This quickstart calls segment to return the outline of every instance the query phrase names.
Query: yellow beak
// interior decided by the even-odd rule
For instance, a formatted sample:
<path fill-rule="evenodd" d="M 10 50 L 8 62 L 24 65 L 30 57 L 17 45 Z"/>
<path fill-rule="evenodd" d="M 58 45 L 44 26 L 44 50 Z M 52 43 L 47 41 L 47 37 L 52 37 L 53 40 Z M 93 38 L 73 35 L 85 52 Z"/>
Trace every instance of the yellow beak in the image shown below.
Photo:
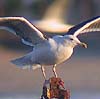
<path fill-rule="evenodd" d="M 81 46 L 85 48 L 87 48 L 88 47 L 86 43 L 81 42 L 80 45 Z"/>

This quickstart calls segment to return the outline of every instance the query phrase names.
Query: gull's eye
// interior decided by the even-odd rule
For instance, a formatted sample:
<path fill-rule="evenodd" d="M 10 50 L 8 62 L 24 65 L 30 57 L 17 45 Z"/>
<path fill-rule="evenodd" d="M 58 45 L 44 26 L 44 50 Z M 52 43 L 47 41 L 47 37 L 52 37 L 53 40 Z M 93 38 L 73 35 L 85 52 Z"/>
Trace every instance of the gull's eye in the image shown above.
<path fill-rule="evenodd" d="M 70 40 L 73 40 L 73 38 L 70 38 Z"/>

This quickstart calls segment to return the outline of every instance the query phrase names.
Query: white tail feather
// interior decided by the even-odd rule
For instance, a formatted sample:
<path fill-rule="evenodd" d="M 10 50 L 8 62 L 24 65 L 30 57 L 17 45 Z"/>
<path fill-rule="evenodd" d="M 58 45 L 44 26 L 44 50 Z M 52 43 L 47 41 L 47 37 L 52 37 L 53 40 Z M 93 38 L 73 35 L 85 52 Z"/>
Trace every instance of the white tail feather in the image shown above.
<path fill-rule="evenodd" d="M 23 69 L 27 69 L 34 70 L 41 67 L 39 64 L 36 64 L 32 63 L 31 58 L 26 56 L 23 56 L 23 57 L 15 59 L 16 60 L 11 60 L 11 63 L 15 64 L 16 66 Z"/>

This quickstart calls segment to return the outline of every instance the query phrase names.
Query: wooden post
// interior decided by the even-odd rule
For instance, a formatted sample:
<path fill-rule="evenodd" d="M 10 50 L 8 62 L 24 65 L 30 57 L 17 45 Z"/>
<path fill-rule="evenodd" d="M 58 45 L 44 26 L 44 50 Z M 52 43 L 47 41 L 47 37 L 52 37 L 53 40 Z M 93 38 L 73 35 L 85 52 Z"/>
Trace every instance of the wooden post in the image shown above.
<path fill-rule="evenodd" d="M 42 94 L 41 99 L 54 99 L 52 98 L 61 99 L 70 99 L 70 91 L 66 89 L 65 90 L 64 83 L 61 79 L 62 78 L 57 78 L 54 77 L 50 78 L 51 79 L 45 81 L 43 86 L 43 90 Z"/>

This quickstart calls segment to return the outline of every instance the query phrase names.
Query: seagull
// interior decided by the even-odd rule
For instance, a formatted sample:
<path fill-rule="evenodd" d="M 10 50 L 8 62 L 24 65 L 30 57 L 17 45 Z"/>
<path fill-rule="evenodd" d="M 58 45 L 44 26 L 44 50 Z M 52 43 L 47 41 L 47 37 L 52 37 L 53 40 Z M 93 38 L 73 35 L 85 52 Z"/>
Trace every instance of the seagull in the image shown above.
<path fill-rule="evenodd" d="M 27 68 L 33 69 L 33 70 L 37 68 L 41 68 L 44 79 L 46 80 L 46 76 L 44 67 L 47 66 L 52 66 L 52 69 L 55 77 L 57 77 L 57 75 L 55 67 L 59 64 L 60 64 L 65 61 L 69 59 L 73 53 L 73 48 L 74 50 L 75 46 L 79 45 L 85 48 L 87 48 L 87 44 L 84 44 L 86 43 L 80 41 L 77 36 L 84 33 L 88 33 L 94 31 L 100 31 L 100 16 L 98 16 L 93 18 L 78 24 L 69 29 L 69 30 L 64 36 L 60 35 L 53 36 L 52 38 L 50 37 L 45 36 L 40 30 L 26 19 L 22 17 L 1 17 L 0 20 L 0 29 L 4 29 L 9 31 L 14 34 L 20 37 L 22 42 L 25 44 L 33 47 L 33 50 L 29 53 L 16 59 L 12 60 L 11 61 L 11 62 L 19 67 L 24 69 Z"/>

